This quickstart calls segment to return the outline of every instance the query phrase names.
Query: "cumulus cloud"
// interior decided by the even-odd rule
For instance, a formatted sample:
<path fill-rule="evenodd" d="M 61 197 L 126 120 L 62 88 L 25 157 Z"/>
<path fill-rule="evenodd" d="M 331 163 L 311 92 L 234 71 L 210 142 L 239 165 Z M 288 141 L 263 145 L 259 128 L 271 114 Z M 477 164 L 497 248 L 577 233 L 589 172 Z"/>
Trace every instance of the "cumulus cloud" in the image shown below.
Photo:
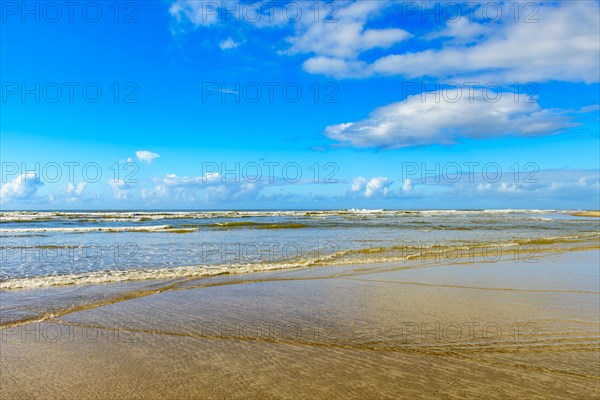
<path fill-rule="evenodd" d="M 372 178 L 358 177 L 353 180 L 351 189 L 346 194 L 346 199 L 380 202 L 385 201 L 390 202 L 390 208 L 403 204 L 405 207 L 424 208 L 494 208 L 498 209 L 517 208 L 595 209 L 600 201 L 600 172 L 596 170 L 568 169 L 562 170 L 530 170 L 524 171 L 510 170 L 503 174 L 484 173 L 481 166 L 470 172 L 465 169 L 458 177 L 453 173 L 439 175 L 427 174 L 423 176 L 404 179 L 402 188 L 394 188 L 392 179 L 386 177 Z"/>
<path fill-rule="evenodd" d="M 0 193 L 2 200 L 15 199 L 28 199 L 32 197 L 43 184 L 35 172 L 27 172 L 18 176 L 14 179 L 1 186 Z"/>
<path fill-rule="evenodd" d="M 597 2 L 574 1 L 539 6 L 538 23 L 514 23 L 508 18 L 491 29 L 479 23 L 462 19 L 448 24 L 443 31 L 426 35 L 425 39 L 448 38 L 447 42 L 440 48 L 432 46 L 421 51 L 389 54 L 378 59 L 370 64 L 363 63 L 358 71 L 356 60 L 330 55 L 328 60 L 321 59 L 318 63 L 305 63 L 305 68 L 308 72 L 328 75 L 341 78 L 348 77 L 365 77 L 375 75 L 401 75 L 408 78 L 431 77 L 450 79 L 457 77 L 475 79 L 491 79 L 504 82 L 550 81 L 555 80 L 591 83 L 599 81 L 600 55 L 600 22 L 598 18 L 599 7 Z M 512 16 L 508 11 L 504 15 Z"/>
<path fill-rule="evenodd" d="M 223 50 L 233 49 L 238 47 L 240 45 L 232 38 L 230 37 L 225 40 L 220 42 L 219 45 L 219 47 Z"/>
<path fill-rule="evenodd" d="M 574 125 L 567 116 L 556 110 L 543 109 L 536 103 L 525 97 L 509 95 L 500 92 L 498 96 L 481 91 L 467 91 L 459 88 L 427 93 L 427 98 L 420 95 L 409 96 L 406 100 L 375 109 L 365 120 L 328 126 L 325 130 L 325 134 L 332 139 L 356 147 L 371 147 L 396 148 L 437 144 L 448 145 L 455 143 L 462 138 L 480 139 L 507 135 L 530 136 L 552 134 Z"/>
<path fill-rule="evenodd" d="M 260 193 L 260 191 L 263 186 L 255 183 L 244 182 L 239 184 L 224 184 L 207 187 L 205 191 L 206 200 L 211 202 L 220 201 L 235 201 L 256 198 Z"/>
<path fill-rule="evenodd" d="M 140 192 L 142 199 L 149 203 L 164 201 L 203 202 L 230 202 L 251 200 L 270 201 L 277 199 L 284 201 L 304 196 L 300 187 L 305 185 L 326 184 L 322 182 L 317 182 L 313 179 L 293 179 L 276 176 L 265 175 L 261 177 L 229 174 L 222 174 L 218 172 L 208 172 L 200 176 L 181 176 L 170 173 L 153 179 L 154 186 L 149 188 L 143 188 Z"/>
<path fill-rule="evenodd" d="M 323 56 L 316 56 L 308 59 L 303 63 L 303 69 L 307 72 L 314 74 L 324 74 L 335 77 L 346 78 L 362 78 L 367 77 L 371 74 L 364 61 L 356 60 L 348 60 Z"/>
<path fill-rule="evenodd" d="M 493 32 L 494 28 L 492 25 L 486 25 L 482 23 L 471 20 L 467 17 L 460 17 L 458 20 L 447 23 L 443 29 L 429 33 L 424 36 L 424 39 L 430 40 L 442 38 L 447 39 L 449 43 L 463 45 L 476 42 Z"/>
<path fill-rule="evenodd" d="M 157 178 L 153 179 L 156 184 L 152 189 L 142 189 L 141 194 L 142 198 L 150 201 L 154 201 L 162 199 L 170 199 L 186 201 L 193 201 L 198 199 L 199 190 L 203 185 L 205 181 L 216 179 L 212 176 L 206 176 L 206 180 L 201 177 L 180 177 L 175 174 L 168 173 L 162 178 Z"/>
<path fill-rule="evenodd" d="M 110 179 L 108 183 L 113 193 L 113 198 L 119 200 L 123 200 L 128 199 L 129 193 L 135 186 L 130 183 L 128 183 L 123 180 L 118 180 Z"/>
<path fill-rule="evenodd" d="M 306 54 L 312 55 L 305 65 L 309 68 L 319 69 L 323 67 L 318 60 L 329 57 L 347 60 L 354 59 L 364 52 L 374 49 L 386 49 L 411 37 L 411 33 L 397 27 L 375 28 L 365 27 L 370 19 L 378 17 L 384 9 L 391 6 L 393 2 L 387 0 L 373 1 L 352 1 L 333 3 L 326 1 L 317 1 L 289 7 L 284 3 L 265 4 L 260 2 L 246 3 L 230 0 L 211 4 L 189 0 L 178 0 L 171 5 L 169 12 L 178 24 L 189 23 L 196 27 L 210 27 L 219 24 L 226 25 L 235 21 L 237 29 L 248 27 L 254 29 L 268 28 L 291 29 L 292 33 L 285 38 L 286 45 L 278 51 L 287 55 Z M 220 47 L 225 50 L 239 46 L 230 36 L 228 39 L 220 43 Z M 300 11 L 292 12 L 297 7 Z"/>
<path fill-rule="evenodd" d="M 405 40 L 412 35 L 408 32 L 400 28 L 367 29 L 365 25 L 368 19 L 379 11 L 386 2 L 357 2 L 340 9 L 336 16 L 336 23 L 321 20 L 310 25 L 305 29 L 299 29 L 296 34 L 287 39 L 291 46 L 286 52 L 290 54 L 311 53 L 316 55 L 348 59 L 354 59 L 363 52 L 377 48 L 388 48 L 395 44 Z"/>
<path fill-rule="evenodd" d="M 596 170 L 577 170 L 573 169 L 557 170 L 536 170 L 512 171 L 500 175 L 492 174 L 488 175 L 481 172 L 467 173 L 466 169 L 459 176 L 429 175 L 420 179 L 420 184 L 429 198 L 444 202 L 448 201 L 463 200 L 477 203 L 486 200 L 497 202 L 503 207 L 511 207 L 516 203 L 501 203 L 505 200 L 519 202 L 520 206 L 531 207 L 532 203 L 526 202 L 545 203 L 547 207 L 565 208 L 570 203 L 574 205 L 585 203 L 596 207 L 600 198 L 600 173 Z M 429 191 L 431 187 L 439 190 Z"/>
<path fill-rule="evenodd" d="M 366 62 L 358 59 L 363 53 L 375 49 L 387 49 L 412 37 L 411 33 L 398 27 L 380 28 L 370 28 L 366 26 L 370 21 L 381 16 L 384 10 L 394 3 L 387 1 L 360 1 L 356 2 L 337 3 L 336 21 L 320 20 L 309 23 L 296 29 L 295 33 L 287 38 L 290 47 L 280 53 L 287 54 L 307 54 L 311 56 L 302 63 L 305 71 L 315 74 L 324 74 L 342 78 L 363 78 L 372 74 Z"/>
<path fill-rule="evenodd" d="M 140 151 L 136 151 L 136 156 L 139 161 L 143 161 L 149 163 L 147 164 L 151 164 L 153 160 L 161 156 L 158 155 L 160 154 L 155 153 L 145 150 L 138 150 Z"/>
<path fill-rule="evenodd" d="M 70 202 L 74 202 L 80 200 L 86 188 L 86 182 L 80 182 L 77 184 L 72 183 L 74 182 L 70 182 L 67 184 L 66 193 L 66 201 Z"/>
<path fill-rule="evenodd" d="M 67 194 L 77 196 L 82 195 L 86 187 L 86 182 L 81 182 L 76 185 L 74 183 L 70 182 L 69 182 L 67 186 Z"/>
<path fill-rule="evenodd" d="M 203 3 L 201 2 L 182 0 L 174 1 L 169 8 L 170 15 L 179 23 L 189 20 L 193 25 L 205 25 L 209 26 L 216 23 L 218 19 L 218 15 L 211 13 L 202 13 L 200 7 Z"/>
<path fill-rule="evenodd" d="M 392 180 L 386 177 L 378 177 L 369 179 L 362 177 L 358 177 L 353 180 L 351 190 L 353 193 L 357 193 L 362 196 L 366 198 L 381 197 L 387 197 L 389 193 L 389 187 L 393 184 Z"/>
<path fill-rule="evenodd" d="M 220 201 L 232 201 L 257 198 L 262 190 L 269 182 L 248 182 L 244 180 L 239 181 L 223 179 L 220 173 L 215 172 L 213 173 L 206 173 L 202 176 L 189 177 L 187 176 L 178 176 L 175 174 L 168 174 L 162 178 L 154 178 L 156 185 L 151 189 L 143 189 L 141 192 L 142 198 L 151 201 L 162 199 L 174 199 L 189 202 L 203 200 L 211 202 Z"/>
<path fill-rule="evenodd" d="M 275 3 L 270 7 L 263 7 L 264 3 L 256 2 L 247 4 L 230 0 L 213 4 L 212 9 L 203 2 L 179 0 L 171 4 L 170 13 L 179 24 L 185 22 L 197 27 L 236 22 L 236 28 L 252 29 L 271 28 L 284 29 L 292 32 L 279 47 L 279 53 L 291 55 L 307 54 L 302 67 L 309 73 L 322 74 L 339 78 L 364 78 L 376 75 L 400 75 L 408 78 L 431 77 L 442 79 L 462 78 L 495 80 L 505 82 L 549 81 L 554 80 L 591 83 L 599 81 L 598 70 L 600 66 L 600 23 L 598 19 L 599 5 L 594 1 L 574 1 L 543 4 L 537 2 L 534 17 L 521 9 L 516 23 L 513 3 L 493 3 L 501 9 L 499 21 L 489 22 L 485 1 L 472 4 L 474 11 L 461 13 L 461 17 L 455 19 L 439 10 L 433 10 L 432 18 L 448 18 L 445 26 L 419 36 L 403 29 L 407 10 L 392 1 L 357 1 L 337 2 L 332 10 L 330 2 L 313 2 L 309 8 L 303 7 L 299 17 L 290 25 L 289 9 Z M 375 48 L 389 53 L 367 61 L 369 51 Z M 237 44 L 230 38 L 221 43 L 222 48 L 232 48 Z M 439 3 L 419 3 L 419 8 L 439 8 Z M 385 21 L 386 27 L 373 26 L 380 21 Z M 244 16 L 251 7 L 252 18 Z M 402 50 L 402 45 L 409 40 L 411 44 Z M 325 18 L 330 12 L 333 18 Z"/>

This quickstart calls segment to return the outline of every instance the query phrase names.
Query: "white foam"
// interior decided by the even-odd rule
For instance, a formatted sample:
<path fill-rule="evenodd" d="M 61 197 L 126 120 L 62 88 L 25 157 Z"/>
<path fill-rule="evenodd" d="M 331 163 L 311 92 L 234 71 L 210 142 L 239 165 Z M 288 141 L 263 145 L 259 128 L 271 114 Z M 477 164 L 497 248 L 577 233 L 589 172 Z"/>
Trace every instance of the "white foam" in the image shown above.
<path fill-rule="evenodd" d="M 75 221 L 79 219 L 86 219 L 99 221 L 124 222 L 128 221 L 137 222 L 148 220 L 175 219 L 203 219 L 226 218 L 263 217 L 276 217 L 281 216 L 285 217 L 355 215 L 371 215 L 375 214 L 392 215 L 400 215 L 408 212 L 425 215 L 488 214 L 561 214 L 569 212 L 564 210 L 512 209 L 466 210 L 395 210 L 373 209 L 353 209 L 343 210 L 324 210 L 302 211 L 285 210 L 275 211 L 138 211 L 134 212 L 128 211 L 119 211 L 53 212 L 32 212 L 16 211 L 0 212 L 0 221 L 4 223 L 11 222 L 36 222 L 40 221 L 57 222 L 67 220 Z"/>
<path fill-rule="evenodd" d="M 295 263 L 243 264 L 216 266 L 201 265 L 173 267 L 168 268 L 118 271 L 102 271 L 86 273 L 13 279 L 0 282 L 0 290 L 13 289 L 30 289 L 81 284 L 100 284 L 130 281 L 151 280 L 158 280 L 209 276 L 223 274 L 239 274 L 301 267 L 311 265 L 310 261 Z"/>
<path fill-rule="evenodd" d="M 314 266 L 337 265 L 366 264 L 400 262 L 424 256 L 456 250 L 468 250 L 474 248 L 497 247 L 508 248 L 521 246 L 526 243 L 544 240 L 570 241 L 586 238 L 600 238 L 600 233 L 595 232 L 569 236 L 549 237 L 514 240 L 510 240 L 503 242 L 481 242 L 469 244 L 441 246 L 437 244 L 419 246 L 421 250 L 411 254 L 407 254 L 403 251 L 398 252 L 398 246 L 371 248 L 345 249 L 318 257 L 301 259 L 285 262 L 255 263 L 249 264 L 201 265 L 182 266 L 150 269 L 100 271 L 62 275 L 56 275 L 11 279 L 0 282 L 0 289 L 28 289 L 81 284 L 97 284 L 145 280 L 157 280 L 198 277 L 222 274 L 238 274 Z"/>
<path fill-rule="evenodd" d="M 40 232 L 99 232 L 134 232 L 138 231 L 142 232 L 149 231 L 168 231 L 174 229 L 171 225 L 155 225 L 153 226 L 131 226 L 109 227 L 63 227 L 59 228 L 55 227 L 33 228 L 1 228 L 0 233 L 17 233 Z"/>

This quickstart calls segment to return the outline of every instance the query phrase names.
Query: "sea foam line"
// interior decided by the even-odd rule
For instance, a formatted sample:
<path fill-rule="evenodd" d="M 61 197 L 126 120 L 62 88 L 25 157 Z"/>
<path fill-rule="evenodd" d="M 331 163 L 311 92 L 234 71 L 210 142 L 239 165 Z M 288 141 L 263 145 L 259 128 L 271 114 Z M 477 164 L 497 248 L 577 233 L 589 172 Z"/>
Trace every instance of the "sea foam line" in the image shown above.
<path fill-rule="evenodd" d="M 595 238 L 594 245 L 589 248 L 599 249 L 600 245 L 597 241 L 599 237 L 599 233 L 590 233 L 581 235 L 527 239 L 520 239 L 503 242 L 482 242 L 469 245 L 442 246 L 438 245 L 424 246 L 396 246 L 340 250 L 332 253 L 318 257 L 293 260 L 286 262 L 257 263 L 247 264 L 201 265 L 182 266 L 150 269 L 99 271 L 74 274 L 58 275 L 11 279 L 0 282 L 0 290 L 7 289 L 28 289 L 81 284 L 96 284 L 146 280 L 158 280 L 197 277 L 225 274 L 239 274 L 305 267 L 366 264 L 398 262 L 413 260 L 423 257 L 427 258 L 450 251 L 459 250 L 471 250 L 495 248 L 513 248 L 518 253 L 521 246 L 529 244 L 547 245 L 547 248 L 536 248 L 538 252 L 559 251 L 553 245 L 560 243 L 590 242 L 590 238 Z M 530 253 L 531 249 L 527 247 L 524 251 Z M 473 256 L 479 255 L 473 252 Z"/>
<path fill-rule="evenodd" d="M 110 227 L 67 227 L 69 228 L 61 227 L 29 228 L 0 228 L 0 233 L 16 233 L 39 232 L 116 232 L 129 231 L 133 232 L 140 231 L 138 232 L 155 231 L 167 231 L 175 228 L 170 225 L 155 225 L 153 226 L 132 226 Z"/>

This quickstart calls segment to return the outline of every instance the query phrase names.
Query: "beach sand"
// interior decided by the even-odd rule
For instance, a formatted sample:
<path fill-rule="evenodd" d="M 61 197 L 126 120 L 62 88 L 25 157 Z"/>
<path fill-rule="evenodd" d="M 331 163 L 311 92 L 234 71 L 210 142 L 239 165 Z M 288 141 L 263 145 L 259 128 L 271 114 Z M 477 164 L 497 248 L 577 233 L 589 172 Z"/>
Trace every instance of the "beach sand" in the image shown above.
<path fill-rule="evenodd" d="M 483 398 L 576 399 L 600 397 L 600 250 L 542 254 L 534 259 L 465 262 L 417 262 L 411 267 L 396 264 L 333 266 L 189 280 L 173 288 L 143 296 L 2 329 L 1 374 L 1 399 L 63 399 L 254 398 L 313 399 L 350 398 Z"/>
<path fill-rule="evenodd" d="M 584 211 L 580 212 L 577 212 L 570 214 L 574 216 L 591 217 L 600 217 L 600 211 Z"/>

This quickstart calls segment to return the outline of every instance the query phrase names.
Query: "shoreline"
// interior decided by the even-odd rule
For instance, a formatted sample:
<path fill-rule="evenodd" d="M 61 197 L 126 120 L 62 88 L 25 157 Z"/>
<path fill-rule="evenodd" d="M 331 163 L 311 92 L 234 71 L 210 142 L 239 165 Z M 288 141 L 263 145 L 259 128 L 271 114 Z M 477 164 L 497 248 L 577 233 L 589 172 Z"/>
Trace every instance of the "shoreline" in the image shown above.
<path fill-rule="evenodd" d="M 581 212 L 577 212 L 571 213 L 569 214 L 573 216 L 588 217 L 600 217 L 600 211 L 583 211 Z"/>
<path fill-rule="evenodd" d="M 196 265 L 178 266 L 159 268 L 104 271 L 66 275 L 56 275 L 25 278 L 17 278 L 0 281 L 0 290 L 22 290 L 92 284 L 105 284 L 143 281 L 204 278 L 221 275 L 241 275 L 279 270 L 320 267 L 351 264 L 376 264 L 394 262 L 407 262 L 420 259 L 437 258 L 450 255 L 453 262 L 469 257 L 472 261 L 477 257 L 488 255 L 496 256 L 499 250 L 501 256 L 543 252 L 556 252 L 578 250 L 576 244 L 588 244 L 579 249 L 589 249 L 600 248 L 600 233 L 588 233 L 574 236 L 542 237 L 527 239 L 522 238 L 503 241 L 464 243 L 452 245 L 429 244 L 419 241 L 406 241 L 399 245 L 377 248 L 347 249 L 317 257 L 278 263 Z M 380 258 L 343 258 L 356 255 L 380 256 Z M 41 246 L 31 247 L 37 249 Z"/>
<path fill-rule="evenodd" d="M 189 287 L 194 283 L 199 287 L 205 287 L 225 281 L 237 280 L 241 283 L 260 281 L 261 276 L 268 276 L 279 272 L 283 273 L 297 271 L 323 271 L 327 276 L 327 271 L 332 268 L 367 270 L 378 270 L 392 267 L 401 270 L 428 268 L 443 264 L 452 265 L 505 262 L 510 261 L 526 263 L 535 262 L 537 257 L 542 255 L 595 250 L 600 250 L 600 243 L 596 240 L 578 240 L 572 242 L 545 238 L 518 242 L 518 245 L 493 248 L 494 252 L 482 242 L 473 246 L 433 248 L 408 254 L 400 259 L 382 260 L 378 262 L 358 262 L 323 264 L 313 263 L 306 265 L 276 266 L 257 270 L 219 271 L 210 274 L 152 275 L 144 276 L 144 271 L 140 272 L 141 279 L 86 281 L 77 277 L 74 283 L 12 288 L 0 286 L 0 291 L 4 298 L 0 328 L 5 328 L 35 322 L 40 322 L 53 317 L 112 304 L 171 290 Z M 34 304 L 27 305 L 30 315 L 22 318 L 15 318 L 11 311 L 11 306 L 25 303 L 24 298 L 34 296 L 43 307 L 42 311 L 36 313 Z M 58 276 L 56 282 L 62 282 L 65 278 Z M 68 307 L 60 306 L 66 302 L 70 303 Z M 558 243 L 562 247 L 555 247 Z M 133 270 L 137 277 L 138 272 Z"/>
<path fill-rule="evenodd" d="M 119 394 L 119 398 L 159 398 L 165 395 L 181 398 L 239 398 L 241 392 L 248 398 L 297 398 L 368 397 L 391 398 L 402 396 L 431 397 L 445 390 L 465 398 L 504 397 L 589 398 L 600 395 L 600 374 L 595 374 L 599 349 L 598 284 L 600 280 L 597 264 L 600 249 L 541 254 L 537 264 L 504 260 L 496 263 L 472 262 L 449 264 L 438 263 L 419 268 L 405 268 L 399 265 L 355 265 L 283 270 L 242 275 L 224 275 L 180 282 L 172 291 L 156 288 L 154 293 L 75 311 L 41 321 L 2 328 L 3 398 L 54 397 L 104 398 Z M 52 371 L 62 371 L 58 378 Z"/>

